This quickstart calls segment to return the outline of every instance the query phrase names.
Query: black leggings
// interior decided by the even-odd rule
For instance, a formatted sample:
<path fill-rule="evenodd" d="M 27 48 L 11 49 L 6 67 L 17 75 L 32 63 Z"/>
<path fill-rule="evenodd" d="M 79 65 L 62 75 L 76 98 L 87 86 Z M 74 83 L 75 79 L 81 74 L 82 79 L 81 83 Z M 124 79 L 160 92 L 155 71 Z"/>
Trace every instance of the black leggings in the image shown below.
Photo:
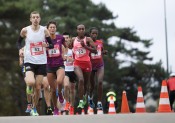
<path fill-rule="evenodd" d="M 173 104 L 175 100 L 175 89 L 174 91 L 170 91 L 169 94 L 170 104 L 172 110 L 173 108 Z"/>

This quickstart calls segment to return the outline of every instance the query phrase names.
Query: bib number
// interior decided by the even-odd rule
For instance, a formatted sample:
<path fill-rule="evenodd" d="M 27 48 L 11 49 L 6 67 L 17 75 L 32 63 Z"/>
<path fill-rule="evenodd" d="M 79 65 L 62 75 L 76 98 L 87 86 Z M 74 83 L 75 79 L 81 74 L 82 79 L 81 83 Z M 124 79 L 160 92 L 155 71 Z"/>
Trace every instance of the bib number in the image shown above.
<path fill-rule="evenodd" d="M 96 53 L 91 53 L 91 58 L 93 59 L 97 59 L 101 58 L 101 47 L 97 47 L 97 53 L 95 54 Z"/>
<path fill-rule="evenodd" d="M 81 57 L 85 55 L 86 53 L 86 49 L 84 48 L 79 48 L 77 49 L 76 49 L 75 53 L 77 57 Z"/>
<path fill-rule="evenodd" d="M 53 49 L 49 49 L 48 52 L 48 56 L 51 57 L 56 57 L 60 56 L 60 54 L 59 45 L 55 45 Z"/>
<path fill-rule="evenodd" d="M 73 66 L 73 61 L 69 61 L 68 59 L 73 59 L 73 56 L 66 56 L 68 57 L 65 65 L 68 66 Z"/>
<path fill-rule="evenodd" d="M 42 46 L 42 42 L 37 42 L 39 43 L 30 43 L 30 48 L 31 54 L 32 56 L 44 54 L 44 51 Z"/>

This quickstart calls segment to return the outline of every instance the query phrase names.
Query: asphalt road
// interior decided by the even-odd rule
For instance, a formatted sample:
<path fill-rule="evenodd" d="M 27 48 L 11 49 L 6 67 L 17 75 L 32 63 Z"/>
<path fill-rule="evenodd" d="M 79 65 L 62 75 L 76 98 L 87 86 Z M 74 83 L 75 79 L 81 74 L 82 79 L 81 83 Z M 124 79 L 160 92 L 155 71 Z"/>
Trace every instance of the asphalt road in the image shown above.
<path fill-rule="evenodd" d="M 15 116 L 9 117 L 11 116 L 4 117 L 0 117 L 0 123 L 174 123 L 175 121 L 175 113 L 133 113 L 129 114 L 119 114 L 111 115 L 107 114 L 101 115 L 68 115 L 50 116 Z"/>

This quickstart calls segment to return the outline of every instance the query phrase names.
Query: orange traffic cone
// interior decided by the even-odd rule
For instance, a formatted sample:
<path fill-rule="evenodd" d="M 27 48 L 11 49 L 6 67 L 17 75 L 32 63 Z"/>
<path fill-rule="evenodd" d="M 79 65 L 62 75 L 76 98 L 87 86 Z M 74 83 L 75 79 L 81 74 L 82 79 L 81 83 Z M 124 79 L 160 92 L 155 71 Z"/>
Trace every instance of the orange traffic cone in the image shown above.
<path fill-rule="evenodd" d="M 81 114 L 81 115 L 85 115 L 85 112 L 83 108 Z"/>
<path fill-rule="evenodd" d="M 130 113 L 130 110 L 128 105 L 128 101 L 126 95 L 126 91 L 123 91 L 122 98 L 121 111 L 121 113 Z"/>
<path fill-rule="evenodd" d="M 109 106 L 108 113 L 109 114 L 116 114 L 115 106 L 113 96 L 110 96 Z"/>
<path fill-rule="evenodd" d="M 88 108 L 88 115 L 93 115 L 94 114 L 93 107 L 92 109 L 89 105 Z"/>
<path fill-rule="evenodd" d="M 142 113 L 140 112 L 146 112 L 144 101 L 142 90 L 142 89 L 139 85 L 138 90 L 137 100 L 136 107 L 136 112 Z"/>
<path fill-rule="evenodd" d="M 168 93 L 166 80 L 163 80 L 162 83 L 161 92 L 159 102 L 158 112 L 171 112 L 170 102 L 169 101 L 169 97 Z"/>

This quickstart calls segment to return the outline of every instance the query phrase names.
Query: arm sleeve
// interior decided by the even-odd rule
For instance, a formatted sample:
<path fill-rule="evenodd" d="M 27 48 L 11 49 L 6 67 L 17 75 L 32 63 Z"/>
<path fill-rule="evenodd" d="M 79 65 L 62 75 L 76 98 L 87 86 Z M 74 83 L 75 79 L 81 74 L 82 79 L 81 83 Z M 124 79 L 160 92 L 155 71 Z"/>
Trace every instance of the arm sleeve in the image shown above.
<path fill-rule="evenodd" d="M 51 49 L 55 47 L 54 46 L 50 37 L 46 37 L 46 39 L 49 44 L 49 46 L 47 48 Z"/>
<path fill-rule="evenodd" d="M 22 47 L 22 43 L 23 37 L 19 36 L 19 37 L 16 43 L 18 49 L 21 49 Z"/>

